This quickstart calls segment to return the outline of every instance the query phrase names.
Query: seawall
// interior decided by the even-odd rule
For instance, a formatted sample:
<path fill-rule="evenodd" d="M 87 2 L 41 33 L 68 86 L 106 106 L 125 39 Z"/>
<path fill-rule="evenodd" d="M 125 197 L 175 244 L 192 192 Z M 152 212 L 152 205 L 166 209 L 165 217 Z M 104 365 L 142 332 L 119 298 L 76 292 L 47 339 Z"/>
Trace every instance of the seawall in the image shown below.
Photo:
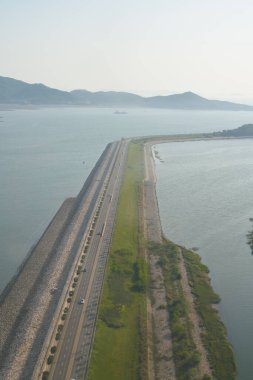
<path fill-rule="evenodd" d="M 0 297 L 0 379 L 27 379 L 31 377 L 53 317 L 66 282 L 72 269 L 75 258 L 76 248 L 82 237 L 87 224 L 88 215 L 84 218 L 85 212 L 89 214 L 89 200 L 91 189 L 91 185 L 112 144 L 108 144 L 89 175 L 77 197 L 66 199 L 48 226 L 40 239 L 27 256 L 12 279 L 6 287 Z M 51 291 L 54 287 L 59 288 L 55 292 Z"/>
<path fill-rule="evenodd" d="M 75 198 L 70 198 L 65 201 L 57 212 L 40 239 L 29 255 L 21 265 L 17 273 L 2 293 L 0 303 L 0 369 L 3 364 L 7 355 L 13 339 L 16 333 L 17 326 L 28 311 L 26 307 L 27 302 L 31 299 L 33 293 L 38 284 L 38 282 L 50 260 L 52 259 L 68 222 L 71 217 L 73 207 L 75 202 Z"/>

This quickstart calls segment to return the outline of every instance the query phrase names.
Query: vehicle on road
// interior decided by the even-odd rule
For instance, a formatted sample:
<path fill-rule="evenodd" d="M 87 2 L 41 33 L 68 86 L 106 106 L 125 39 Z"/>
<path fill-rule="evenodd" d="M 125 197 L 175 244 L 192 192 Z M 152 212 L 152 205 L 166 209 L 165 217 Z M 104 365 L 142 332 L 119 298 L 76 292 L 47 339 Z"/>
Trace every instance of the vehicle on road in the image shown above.
<path fill-rule="evenodd" d="M 84 304 L 84 298 L 81 298 L 78 303 L 80 304 Z"/>

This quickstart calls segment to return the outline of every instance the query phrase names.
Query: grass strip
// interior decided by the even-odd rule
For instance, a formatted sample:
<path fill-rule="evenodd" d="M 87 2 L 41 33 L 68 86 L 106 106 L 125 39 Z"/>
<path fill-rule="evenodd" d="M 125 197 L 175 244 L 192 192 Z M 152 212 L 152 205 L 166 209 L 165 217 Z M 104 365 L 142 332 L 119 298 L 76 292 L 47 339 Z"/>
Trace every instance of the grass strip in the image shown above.
<path fill-rule="evenodd" d="M 143 149 L 141 144 L 130 143 L 124 179 L 121 190 L 112 242 L 106 273 L 102 297 L 99 309 L 94 345 L 88 375 L 88 380 L 137 380 L 146 378 L 145 366 L 146 302 L 147 272 L 147 266 L 144 259 L 140 254 L 140 241 L 139 216 L 140 188 L 143 175 Z"/>
<path fill-rule="evenodd" d="M 94 344 L 88 376 L 88 380 L 147 380 L 146 345 L 146 315 L 147 265 L 142 254 L 144 241 L 139 213 L 141 201 L 143 173 L 143 143 L 149 140 L 144 138 L 134 141 L 129 144 L 128 158 L 117 211 L 114 233 L 107 267 L 101 303 L 100 304 Z M 150 244 L 149 249 L 151 253 L 159 256 L 159 260 L 164 276 L 167 298 L 167 305 L 160 305 L 167 308 L 169 312 L 173 344 L 173 353 L 176 369 L 176 375 L 178 380 L 200 379 L 198 370 L 199 354 L 193 341 L 191 332 L 192 328 L 188 315 L 187 305 L 181 285 L 181 277 L 179 267 L 179 247 L 172 242 L 164 239 L 162 244 Z M 193 252 L 181 247 L 188 275 L 190 285 L 195 298 L 196 308 L 203 325 L 203 340 L 209 356 L 209 360 L 215 378 L 232 380 L 236 378 L 236 371 L 233 353 L 227 338 L 226 330 L 213 304 L 219 303 L 219 297 L 213 292 L 208 275 L 208 268 L 202 264 L 199 256 Z M 207 375 L 201 380 L 207 380 L 211 378 Z M 196 134 L 196 138 L 207 137 Z"/>

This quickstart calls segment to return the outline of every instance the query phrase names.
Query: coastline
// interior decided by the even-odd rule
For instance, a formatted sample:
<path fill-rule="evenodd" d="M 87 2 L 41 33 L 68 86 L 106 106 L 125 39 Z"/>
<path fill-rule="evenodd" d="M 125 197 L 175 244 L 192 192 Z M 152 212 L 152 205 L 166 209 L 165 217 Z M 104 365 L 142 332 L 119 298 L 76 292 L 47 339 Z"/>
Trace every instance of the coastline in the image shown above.
<path fill-rule="evenodd" d="M 187 316 L 191 324 L 190 334 L 192 334 L 192 342 L 198 354 L 198 376 L 206 376 L 211 379 L 214 376 L 222 376 L 223 379 L 235 379 L 236 369 L 232 348 L 228 340 L 226 329 L 221 320 L 218 309 L 219 297 L 214 293 L 211 285 L 211 281 L 208 275 L 209 271 L 207 267 L 201 263 L 201 259 L 199 255 L 192 251 L 178 245 L 168 240 L 162 229 L 161 221 L 159 216 L 160 227 L 162 231 L 163 242 L 161 246 L 168 244 L 177 252 L 178 261 L 177 268 L 181 285 L 182 295 L 186 302 L 188 311 Z M 219 332 L 221 341 L 224 347 L 224 362 L 226 363 L 223 368 L 222 364 L 214 359 L 215 353 L 209 342 L 212 337 L 212 322 L 207 320 L 206 316 L 202 317 L 205 312 L 199 306 L 194 288 L 192 288 L 195 278 L 193 281 L 195 269 L 193 265 L 194 261 L 197 264 L 200 275 L 203 279 L 203 286 L 207 288 L 210 294 L 209 300 L 205 300 L 200 293 L 200 298 L 202 297 L 208 311 L 212 316 L 214 324 L 217 323 L 216 328 Z M 150 166 L 152 171 L 155 171 L 155 157 L 159 159 L 153 151 L 153 146 L 160 143 L 183 142 L 177 139 L 168 141 L 162 140 L 156 140 L 145 144 L 149 149 L 149 157 L 152 162 Z M 173 337 L 172 340 L 172 350 L 174 353 L 174 361 L 176 368 L 177 378 L 181 378 L 179 374 L 181 369 L 177 366 L 175 348 L 173 349 Z M 213 140 L 209 138 L 186 139 L 182 141 L 194 141 Z M 166 279 L 167 283 L 165 287 L 170 294 L 171 280 Z M 153 173 L 152 178 L 154 182 L 155 190 L 156 194 L 156 186 L 157 180 L 156 173 Z M 150 267 L 152 268 L 152 255 L 154 251 L 159 255 L 156 250 L 151 249 Z M 163 274 L 165 278 L 169 275 L 169 271 L 163 270 Z M 174 334 L 173 320 L 170 326 L 172 329 L 172 338 Z M 197 280 L 195 285 L 197 290 L 199 285 Z M 156 199 L 159 214 L 157 194 Z M 222 140 L 219 138 L 215 138 L 215 140 Z M 152 314 L 155 316 L 155 309 Z"/>
<path fill-rule="evenodd" d="M 24 260 L 15 276 L 10 282 L 3 294 L 0 306 L 0 324 L 1 328 L 0 335 L 0 377 L 9 380 L 24 378 L 32 378 L 33 371 L 44 348 L 45 340 L 57 313 L 61 294 L 65 294 L 67 288 L 66 284 L 70 279 L 75 268 L 75 245 L 80 239 L 86 227 L 88 216 L 84 218 L 90 207 L 91 189 L 94 178 L 109 149 L 109 143 L 93 168 L 76 198 L 68 198 L 59 209 L 40 239 Z M 98 182 L 94 182 L 96 188 Z"/>
<path fill-rule="evenodd" d="M 156 347 L 149 347 L 149 353 L 151 357 L 153 352 L 158 352 L 161 359 L 158 364 L 156 359 L 155 371 L 157 371 L 159 379 L 163 379 L 165 373 L 170 373 L 171 379 L 176 379 L 176 372 L 174 364 L 173 352 L 172 333 L 170 329 L 170 317 L 167 308 L 160 307 L 167 304 L 166 274 L 158 264 L 157 257 L 157 253 L 152 253 L 149 249 L 148 252 L 150 264 L 150 277 L 152 282 L 157 284 L 157 289 L 153 288 L 154 293 L 150 297 L 150 302 L 152 310 L 152 320 L 149 324 L 152 331 L 151 325 L 153 320 L 156 331 L 155 333 L 158 340 Z M 143 190 L 144 208 L 143 212 L 145 221 L 144 226 L 146 240 L 162 245 L 165 239 L 162 229 L 156 192 L 156 181 L 155 162 L 151 147 L 156 144 L 161 143 L 180 141 L 213 140 L 209 138 L 189 138 L 181 140 L 172 140 L 166 141 L 160 138 L 154 139 L 150 137 L 147 142 L 132 141 L 142 146 L 145 151 L 143 158 L 144 162 Z M 77 198 L 73 199 L 70 202 L 65 222 L 63 222 L 63 229 L 69 224 L 71 224 L 71 215 L 77 207 L 78 203 L 87 189 L 90 179 L 99 165 L 98 161 Z M 38 246 L 38 242 L 32 252 L 28 255 L 15 278 L 13 278 L 11 283 L 2 297 L 2 304 L 8 296 L 15 285 L 20 274 L 24 273 L 25 278 L 29 278 L 28 274 L 33 273 L 30 269 L 26 274 L 26 266 L 34 251 Z M 19 377 L 13 377 L 13 370 L 16 371 L 12 361 L 11 375 L 5 379 L 13 379 Z M 13 355 L 19 352 L 18 341 L 12 354 L 12 358 L 16 360 Z M 9 329 L 10 333 L 18 317 L 17 312 Z M 34 307 L 30 299 L 25 308 L 28 310 L 31 306 L 31 312 Z M 54 298 L 47 293 L 44 302 L 48 305 L 49 299 Z M 28 330 L 25 331 L 28 344 L 32 347 L 31 342 L 29 342 Z M 66 250 L 64 260 L 69 262 L 68 253 Z M 40 338 L 40 344 L 43 343 L 42 337 L 45 335 L 42 330 Z M 50 283 L 50 287 L 54 287 L 56 283 L 54 280 Z M 28 326 L 27 321 L 31 321 L 31 314 L 24 324 Z M 30 297 L 28 293 L 25 297 L 21 297 L 22 300 Z M 152 304 L 152 299 L 156 299 L 158 301 Z M 7 343 L 6 336 L 2 341 Z M 46 236 L 46 230 L 41 239 Z M 14 301 L 14 305 L 19 303 L 19 301 Z M 43 284 L 45 285 L 48 292 L 48 284 Z M 33 339 L 35 339 L 36 332 L 34 332 Z M 47 276 L 50 271 L 45 267 L 47 271 Z M 28 354 L 27 359 L 32 357 Z M 51 221 L 48 227 L 52 226 Z M 52 249 L 55 246 L 53 242 Z M 58 268 L 58 277 L 60 272 Z M 152 374 L 149 379 L 152 380 Z M 57 277 L 56 272 L 53 273 Z M 61 228 L 59 223 L 58 228 Z M 25 304 L 20 304 L 21 307 Z M 8 317 L 8 312 L 5 316 Z"/>

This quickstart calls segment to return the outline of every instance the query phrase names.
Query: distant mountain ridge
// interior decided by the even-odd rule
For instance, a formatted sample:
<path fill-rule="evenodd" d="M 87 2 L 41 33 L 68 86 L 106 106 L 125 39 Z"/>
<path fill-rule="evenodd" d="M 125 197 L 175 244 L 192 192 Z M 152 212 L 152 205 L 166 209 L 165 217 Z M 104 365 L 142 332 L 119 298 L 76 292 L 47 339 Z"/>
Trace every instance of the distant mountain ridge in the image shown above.
<path fill-rule="evenodd" d="M 138 95 L 126 92 L 119 92 L 111 91 L 105 92 L 101 91 L 97 92 L 92 92 L 85 90 L 74 90 L 69 92 L 51 88 L 42 84 L 31 84 L 11 78 L 0 76 L 0 104 L 17 105 L 43 105 L 82 106 L 105 107 L 136 107 L 155 108 L 189 110 L 235 110 L 253 111 L 253 106 L 223 101 L 206 99 L 192 92 L 187 92 L 179 94 L 164 96 L 143 97 Z"/>

